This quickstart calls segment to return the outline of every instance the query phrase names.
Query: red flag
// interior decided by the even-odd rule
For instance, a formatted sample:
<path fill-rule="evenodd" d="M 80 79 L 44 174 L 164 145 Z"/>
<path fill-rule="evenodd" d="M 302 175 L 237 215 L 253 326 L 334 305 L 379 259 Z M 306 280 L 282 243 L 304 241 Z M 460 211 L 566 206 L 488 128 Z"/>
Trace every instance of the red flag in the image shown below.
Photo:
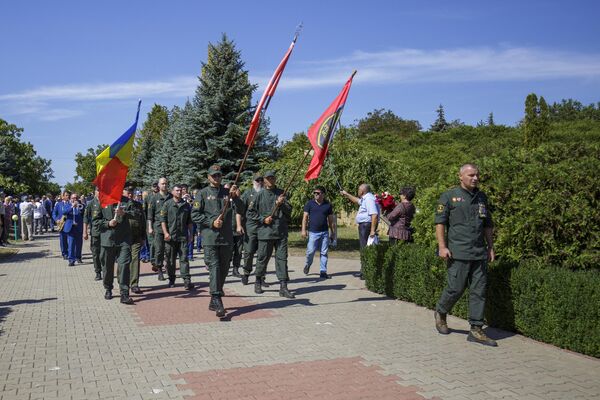
<path fill-rule="evenodd" d="M 305 182 L 318 177 L 328 151 L 328 147 L 333 135 L 335 127 L 339 119 L 342 112 L 351 86 L 355 71 L 348 80 L 339 94 L 320 117 L 310 128 L 308 132 L 308 138 L 314 150 L 314 154 L 305 176 Z"/>
<path fill-rule="evenodd" d="M 255 137 L 259 126 L 261 114 L 264 108 L 265 111 L 270 101 L 274 94 L 276 89 L 295 44 L 297 39 L 297 34 L 278 66 L 268 84 L 258 104 L 250 125 L 245 141 L 245 145 L 251 146 L 254 142 Z"/>

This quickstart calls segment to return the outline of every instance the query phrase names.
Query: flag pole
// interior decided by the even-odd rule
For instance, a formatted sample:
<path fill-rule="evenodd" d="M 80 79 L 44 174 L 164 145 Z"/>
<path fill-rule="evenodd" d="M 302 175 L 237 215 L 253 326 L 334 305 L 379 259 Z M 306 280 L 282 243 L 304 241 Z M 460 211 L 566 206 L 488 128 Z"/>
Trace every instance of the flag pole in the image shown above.
<path fill-rule="evenodd" d="M 285 188 L 283 192 L 283 195 L 287 195 L 287 194 L 291 187 L 298 173 L 302 167 L 302 166 L 305 162 L 309 154 L 310 154 L 314 151 L 311 149 L 309 150 L 304 150 L 304 155 L 294 172 L 294 173 Z M 279 206 L 276 202 L 270 215 L 272 217 L 273 217 L 275 213 L 276 213 L 279 207 Z"/>

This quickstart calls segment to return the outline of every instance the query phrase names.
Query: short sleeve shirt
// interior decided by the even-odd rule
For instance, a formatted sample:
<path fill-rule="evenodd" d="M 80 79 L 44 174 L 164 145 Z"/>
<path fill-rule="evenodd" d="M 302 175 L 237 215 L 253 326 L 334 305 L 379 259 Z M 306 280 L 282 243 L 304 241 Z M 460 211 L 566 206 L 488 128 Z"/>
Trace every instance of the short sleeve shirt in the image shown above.
<path fill-rule="evenodd" d="M 357 224 L 371 222 L 371 215 L 379 215 L 379 209 L 376 202 L 375 196 L 369 192 L 362 196 L 359 203 L 359 209 L 355 219 Z"/>
<path fill-rule="evenodd" d="M 487 248 L 484 235 L 484 228 L 493 227 L 492 217 L 489 209 L 487 196 L 482 192 L 477 190 L 470 192 L 458 186 L 442 194 L 438 202 L 434 220 L 435 224 L 444 224 L 447 228 L 447 234 L 448 246 L 453 258 L 461 260 L 485 260 L 487 256 Z"/>
<path fill-rule="evenodd" d="M 324 232 L 328 231 L 328 224 L 327 217 L 333 213 L 332 205 L 328 201 L 324 201 L 320 205 L 314 199 L 307 202 L 304 207 L 304 212 L 308 213 L 309 218 L 308 225 L 308 232 Z"/>

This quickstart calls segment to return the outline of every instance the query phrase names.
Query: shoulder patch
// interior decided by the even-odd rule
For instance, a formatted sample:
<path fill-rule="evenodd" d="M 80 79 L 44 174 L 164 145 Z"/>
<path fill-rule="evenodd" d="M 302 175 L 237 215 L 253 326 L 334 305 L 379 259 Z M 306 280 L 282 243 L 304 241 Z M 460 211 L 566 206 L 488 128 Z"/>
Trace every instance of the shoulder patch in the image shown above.
<path fill-rule="evenodd" d="M 437 213 L 443 213 L 445 209 L 445 205 L 443 204 L 439 204 L 437 207 Z"/>
<path fill-rule="evenodd" d="M 193 204 L 194 209 L 195 208 L 199 208 L 200 207 L 200 203 L 197 201 L 196 200 Z"/>
<path fill-rule="evenodd" d="M 161 217 L 162 216 L 168 215 L 167 214 L 165 210 L 161 210 L 160 213 Z"/>

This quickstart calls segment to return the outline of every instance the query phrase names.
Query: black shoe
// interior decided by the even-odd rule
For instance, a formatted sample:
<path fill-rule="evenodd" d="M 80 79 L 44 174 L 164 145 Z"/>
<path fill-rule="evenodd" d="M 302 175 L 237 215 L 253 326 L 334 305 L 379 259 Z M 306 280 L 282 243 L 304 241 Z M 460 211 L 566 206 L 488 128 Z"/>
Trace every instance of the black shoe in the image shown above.
<path fill-rule="evenodd" d="M 164 281 L 167 279 L 164 276 L 162 269 L 158 271 L 158 280 L 160 281 Z"/>
<path fill-rule="evenodd" d="M 242 275 L 241 277 L 241 281 L 243 285 L 248 285 L 249 281 L 248 283 L 249 275 Z"/>
<path fill-rule="evenodd" d="M 71 267 L 75 265 L 75 262 L 73 261 L 69 261 L 68 266 Z"/>
<path fill-rule="evenodd" d="M 77 261 L 79 264 L 83 264 L 83 263 L 82 259 L 77 259 Z"/>
<path fill-rule="evenodd" d="M 141 262 L 144 263 L 148 263 L 149 260 L 147 259 L 142 259 Z"/>
<path fill-rule="evenodd" d="M 158 272 L 159 270 L 159 269 L 156 265 L 152 264 L 152 271 L 154 272 Z"/>
<path fill-rule="evenodd" d="M 270 287 L 270 283 L 269 285 L 266 281 L 266 277 L 264 275 L 261 280 L 261 285 L 264 287 Z"/>
<path fill-rule="evenodd" d="M 309 265 L 305 265 L 303 271 L 305 275 L 308 275 L 310 270 L 310 266 Z"/>
<path fill-rule="evenodd" d="M 96 273 L 95 280 L 95 281 L 99 281 L 103 279 L 102 278 L 101 273 Z"/>
<path fill-rule="evenodd" d="M 295 298 L 295 295 L 290 292 L 287 287 L 287 282 L 285 281 L 280 281 L 280 286 L 279 295 L 282 297 L 291 298 L 289 299 Z"/>
<path fill-rule="evenodd" d="M 141 289 L 137 286 L 133 286 L 131 289 L 131 292 L 135 294 L 141 294 L 143 293 Z"/>
<path fill-rule="evenodd" d="M 184 283 L 184 286 L 186 290 L 190 291 L 194 289 L 194 284 L 189 281 L 188 281 Z"/>
<path fill-rule="evenodd" d="M 322 271 L 320 273 L 320 278 L 325 279 L 331 279 L 331 278 L 326 272 Z"/>
<path fill-rule="evenodd" d="M 208 308 L 211 311 L 216 311 L 217 307 L 216 302 L 216 296 L 212 295 L 211 298 Z"/>
<path fill-rule="evenodd" d="M 128 295 L 126 294 L 122 294 L 120 299 L 120 303 L 128 305 L 133 305 L 134 303 L 133 299 Z"/>
<path fill-rule="evenodd" d="M 170 288 L 174 288 L 175 286 L 175 280 L 169 280 L 168 287 Z"/>
<path fill-rule="evenodd" d="M 239 268 L 234 267 L 232 270 L 232 276 L 235 277 L 240 278 L 241 276 L 239 272 Z"/>
<path fill-rule="evenodd" d="M 111 300 L 113 298 L 112 291 L 110 290 L 106 290 L 104 297 L 107 300 Z"/>
<path fill-rule="evenodd" d="M 255 282 L 254 291 L 256 294 L 260 294 L 264 293 L 263 289 L 262 288 L 261 281 L 261 277 L 257 277 Z"/>
<path fill-rule="evenodd" d="M 215 315 L 220 318 L 224 316 L 226 312 L 220 296 L 215 296 L 215 307 L 216 307 L 215 311 Z"/>

